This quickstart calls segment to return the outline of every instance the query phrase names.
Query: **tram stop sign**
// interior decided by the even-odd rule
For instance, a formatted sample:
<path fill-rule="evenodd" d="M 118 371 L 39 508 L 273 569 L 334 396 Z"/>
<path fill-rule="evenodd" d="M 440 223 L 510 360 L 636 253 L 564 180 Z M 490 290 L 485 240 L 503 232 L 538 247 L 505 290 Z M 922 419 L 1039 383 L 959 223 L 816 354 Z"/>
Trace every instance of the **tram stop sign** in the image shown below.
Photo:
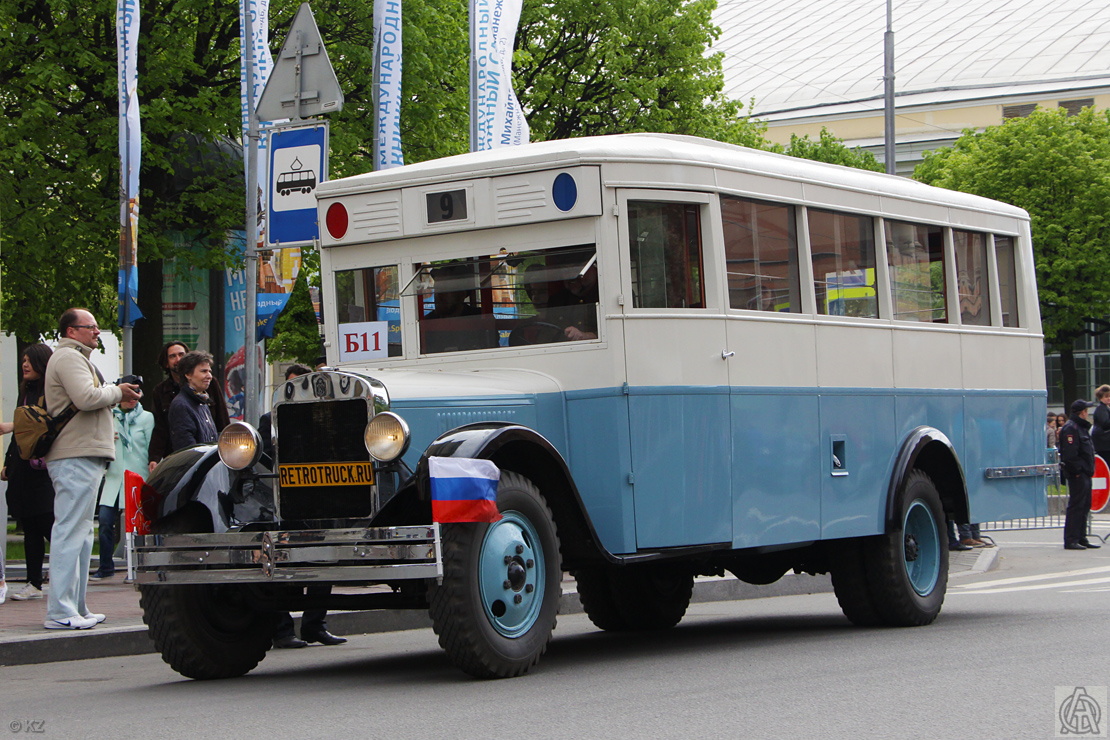
<path fill-rule="evenodd" d="M 1100 512 L 1106 507 L 1110 498 L 1110 467 L 1101 456 L 1095 455 L 1095 471 L 1092 482 L 1091 512 Z"/>

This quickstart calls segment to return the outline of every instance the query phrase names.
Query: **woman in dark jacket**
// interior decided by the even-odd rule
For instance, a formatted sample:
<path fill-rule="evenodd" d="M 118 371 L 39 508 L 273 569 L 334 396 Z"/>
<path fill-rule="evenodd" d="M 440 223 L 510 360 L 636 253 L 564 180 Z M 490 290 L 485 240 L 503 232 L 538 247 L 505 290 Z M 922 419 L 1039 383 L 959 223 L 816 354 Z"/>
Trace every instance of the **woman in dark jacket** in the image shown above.
<path fill-rule="evenodd" d="M 178 370 L 184 381 L 180 391 L 169 406 L 168 419 L 171 447 L 174 452 L 194 445 L 216 443 L 219 431 L 214 422 L 210 408 L 211 402 L 207 392 L 213 376 L 212 371 L 213 358 L 209 353 L 201 351 L 191 351 L 178 362 Z"/>
<path fill-rule="evenodd" d="M 23 460 L 20 456 L 14 438 L 8 448 L 0 478 L 8 481 L 7 498 L 10 515 L 18 521 L 23 531 L 28 584 L 10 596 L 17 601 L 42 598 L 43 570 L 46 542 L 50 540 L 54 517 L 53 507 L 54 491 L 43 459 Z M 44 374 L 52 351 L 46 344 L 35 344 L 26 349 L 22 357 L 22 377 L 18 397 L 17 406 L 39 403 L 44 394 Z"/>

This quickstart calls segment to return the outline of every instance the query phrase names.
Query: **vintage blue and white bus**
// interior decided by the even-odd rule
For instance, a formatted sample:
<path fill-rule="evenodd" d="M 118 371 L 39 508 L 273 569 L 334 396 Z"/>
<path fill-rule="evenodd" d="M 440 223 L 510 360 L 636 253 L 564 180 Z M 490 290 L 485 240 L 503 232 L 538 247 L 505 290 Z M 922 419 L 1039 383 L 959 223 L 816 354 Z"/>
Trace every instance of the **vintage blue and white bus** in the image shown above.
<path fill-rule="evenodd" d="M 562 572 L 572 572 L 588 616 L 602 629 L 664 629 L 685 614 L 695 576 L 731 573 L 748 583 L 769 584 L 789 571 L 830 575 L 844 614 L 859 625 L 923 625 L 936 619 L 947 582 L 946 520 L 985 521 L 1043 514 L 1045 376 L 1028 215 L 1015 207 L 894 177 L 681 136 L 634 134 L 547 142 L 451 157 L 318 185 L 327 369 L 280 385 L 274 395 L 274 459 L 238 459 L 222 438 L 224 488 L 236 502 L 272 489 L 273 505 L 247 522 L 233 505 L 208 505 L 198 525 L 180 529 L 182 501 L 202 501 L 203 494 L 150 495 L 149 508 L 167 536 L 139 547 L 141 584 L 155 621 L 170 622 L 168 588 L 211 588 L 217 576 L 255 584 L 255 598 L 295 609 L 309 583 L 394 583 L 399 606 L 429 608 L 442 645 L 458 666 L 477 676 L 516 676 L 536 664 L 552 635 Z M 496 522 L 433 522 L 428 461 L 452 457 L 493 462 L 500 472 Z M 372 564 L 328 548 L 343 537 L 357 549 L 420 534 L 429 547 L 425 569 L 405 570 L 413 553 Z M 197 570 L 172 556 L 237 536 L 252 538 L 248 556 Z M 339 463 L 373 466 L 372 486 L 309 484 Z M 199 676 L 245 672 L 266 652 L 262 645 L 231 669 L 187 667 Z"/>

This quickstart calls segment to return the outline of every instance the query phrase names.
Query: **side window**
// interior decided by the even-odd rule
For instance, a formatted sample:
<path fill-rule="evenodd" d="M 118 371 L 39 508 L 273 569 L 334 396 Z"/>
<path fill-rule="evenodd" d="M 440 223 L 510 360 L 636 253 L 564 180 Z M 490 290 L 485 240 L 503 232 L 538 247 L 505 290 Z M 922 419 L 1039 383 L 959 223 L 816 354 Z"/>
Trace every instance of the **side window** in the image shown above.
<path fill-rule="evenodd" d="M 781 205 L 722 195 L 721 202 L 730 308 L 798 313 L 801 309 L 795 210 L 794 206 Z"/>
<path fill-rule="evenodd" d="M 629 240 L 631 255 L 633 306 L 637 308 L 688 308 L 704 306 L 703 264 L 702 259 L 701 208 L 698 204 L 669 203 L 646 201 L 628 201 Z"/>
<path fill-rule="evenodd" d="M 819 314 L 877 318 L 878 314 L 873 218 L 809 208 L 808 221 L 812 257 L 817 310 Z"/>
<path fill-rule="evenodd" d="M 1020 326 L 1018 310 L 1017 279 L 1014 243 L 1014 238 L 1010 236 L 1001 236 L 995 235 L 994 239 L 999 285 L 999 293 L 1001 301 L 1002 323 L 1003 327 L 1015 327 Z"/>
<path fill-rule="evenodd" d="M 900 320 L 945 323 L 948 315 L 946 301 L 943 227 L 887 220 L 885 224 L 885 236 L 893 303 L 893 318 Z"/>
<path fill-rule="evenodd" d="M 955 256 L 959 306 L 962 324 L 970 325 L 989 326 L 991 322 L 990 316 L 988 259 L 986 235 L 981 233 L 953 230 L 953 237 Z"/>
<path fill-rule="evenodd" d="M 361 337 L 359 349 L 383 357 L 396 357 L 402 354 L 398 276 L 397 266 L 384 266 L 337 272 L 335 276 L 337 324 L 341 327 L 346 325 L 380 321 L 382 330 L 377 332 L 375 345 L 373 332 L 358 331 L 355 335 Z"/>

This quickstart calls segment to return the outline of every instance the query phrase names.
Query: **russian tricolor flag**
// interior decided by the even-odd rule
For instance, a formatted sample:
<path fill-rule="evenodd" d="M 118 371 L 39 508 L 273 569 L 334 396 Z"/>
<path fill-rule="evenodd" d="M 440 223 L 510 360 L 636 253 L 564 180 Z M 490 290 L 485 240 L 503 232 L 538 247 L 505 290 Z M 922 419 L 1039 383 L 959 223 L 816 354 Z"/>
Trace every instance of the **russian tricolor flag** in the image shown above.
<path fill-rule="evenodd" d="M 430 457 L 428 461 L 430 477 L 433 521 L 442 523 L 465 522 L 495 522 L 501 519 L 496 503 L 497 488 L 501 472 L 491 460 L 464 458 Z"/>

